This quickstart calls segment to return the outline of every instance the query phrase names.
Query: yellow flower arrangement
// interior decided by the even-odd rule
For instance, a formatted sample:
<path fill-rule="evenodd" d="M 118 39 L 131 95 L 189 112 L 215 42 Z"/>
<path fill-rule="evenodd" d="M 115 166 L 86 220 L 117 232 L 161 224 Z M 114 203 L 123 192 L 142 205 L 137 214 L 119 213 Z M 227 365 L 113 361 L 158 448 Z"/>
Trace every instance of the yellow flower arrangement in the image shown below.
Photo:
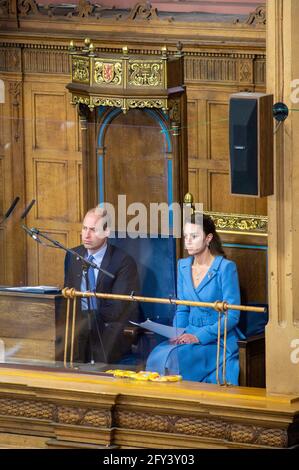
<path fill-rule="evenodd" d="M 165 382 L 174 382 L 182 380 L 182 375 L 172 375 L 162 376 L 156 372 L 144 371 L 134 372 L 136 371 L 115 369 L 116 370 L 107 370 L 106 373 L 111 374 L 115 377 L 126 378 L 130 378 L 136 380 L 142 381 Z"/>

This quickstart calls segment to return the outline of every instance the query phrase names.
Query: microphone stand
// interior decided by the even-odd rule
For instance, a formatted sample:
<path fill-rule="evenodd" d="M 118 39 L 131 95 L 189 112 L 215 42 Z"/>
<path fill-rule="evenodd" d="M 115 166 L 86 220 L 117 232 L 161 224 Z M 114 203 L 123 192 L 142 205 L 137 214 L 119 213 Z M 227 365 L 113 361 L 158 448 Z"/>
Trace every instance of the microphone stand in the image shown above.
<path fill-rule="evenodd" d="M 28 229 L 28 227 L 23 226 L 27 233 L 31 232 L 32 238 L 41 243 L 41 240 L 39 240 L 38 236 L 42 237 L 53 244 L 52 248 L 59 248 L 76 257 L 76 259 L 81 261 L 82 265 L 82 269 L 85 280 L 86 286 L 86 290 L 89 291 L 88 269 L 96 269 L 102 272 L 106 275 L 113 279 L 115 278 L 115 275 L 107 271 L 99 266 L 95 263 L 88 260 L 79 254 L 75 251 L 66 247 L 58 241 L 53 239 L 38 229 L 34 228 Z M 97 332 L 98 337 L 100 342 L 105 362 L 107 363 L 107 358 L 98 324 L 97 320 L 95 316 L 95 311 L 91 307 L 91 299 L 89 296 L 86 300 L 87 300 L 88 327 L 88 331 L 90 351 L 90 363 L 94 365 L 94 357 L 92 335 L 91 336 L 92 326 L 92 316 L 94 317 L 94 321 Z"/>
<path fill-rule="evenodd" d="M 47 235 L 39 230 L 35 228 L 30 228 L 32 229 L 29 229 L 32 233 L 40 236 L 51 242 L 54 246 L 63 250 L 71 254 L 76 257 L 76 259 L 81 261 L 83 264 L 83 266 L 86 265 L 93 268 L 98 270 L 102 272 L 106 275 L 113 279 L 115 278 L 115 275 L 107 271 L 96 264 L 96 263 L 89 261 L 75 251 L 66 247 L 58 241 L 51 238 Z"/>
<path fill-rule="evenodd" d="M 104 362 L 107 363 L 107 358 L 98 324 L 95 312 L 91 305 L 92 300 L 89 296 L 86 300 L 87 300 L 87 308 L 88 330 L 89 343 L 90 355 L 90 363 L 93 364 L 95 363 L 94 356 L 94 352 L 93 347 L 94 345 L 92 337 L 92 318 L 93 316 L 94 323 L 101 346 L 102 352 L 103 352 Z M 87 265 L 87 263 L 83 263 L 82 268 L 83 275 L 85 280 L 86 288 L 87 291 L 91 291 L 90 290 L 88 275 L 88 270 L 93 268 Z M 88 261 L 85 258 L 84 261 Z"/>

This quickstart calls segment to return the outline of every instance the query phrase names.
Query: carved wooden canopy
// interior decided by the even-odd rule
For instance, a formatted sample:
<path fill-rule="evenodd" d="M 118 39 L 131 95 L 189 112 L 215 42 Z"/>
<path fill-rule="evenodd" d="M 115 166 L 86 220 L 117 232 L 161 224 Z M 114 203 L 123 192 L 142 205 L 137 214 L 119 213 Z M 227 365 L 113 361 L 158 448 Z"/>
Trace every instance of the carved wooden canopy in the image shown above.
<path fill-rule="evenodd" d="M 108 106 L 120 108 L 125 112 L 131 108 L 155 108 L 162 109 L 165 113 L 169 108 L 169 99 L 173 96 L 184 92 L 183 79 L 183 58 L 179 49 L 176 54 L 168 55 L 166 47 L 162 47 L 160 56 L 156 55 L 137 55 L 129 54 L 127 47 L 123 47 L 122 53 L 100 54 L 98 55 L 89 39 L 85 39 L 85 45 L 83 49 L 78 51 L 74 46 L 72 40 L 69 48 L 71 57 L 71 72 L 72 82 L 66 85 L 72 95 L 72 104 L 85 104 L 91 109 L 98 106 Z"/>

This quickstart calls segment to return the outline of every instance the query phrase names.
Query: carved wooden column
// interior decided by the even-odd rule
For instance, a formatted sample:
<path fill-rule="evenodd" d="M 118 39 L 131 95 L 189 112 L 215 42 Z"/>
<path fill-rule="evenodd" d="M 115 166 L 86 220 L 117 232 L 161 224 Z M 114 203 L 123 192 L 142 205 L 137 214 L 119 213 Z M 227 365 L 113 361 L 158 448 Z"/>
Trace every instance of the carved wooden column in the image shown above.
<path fill-rule="evenodd" d="M 94 203 L 97 199 L 97 169 L 94 163 L 94 159 L 90 157 L 90 154 L 95 153 L 95 112 L 90 110 L 85 104 L 78 104 L 77 107 L 79 117 L 82 143 L 82 159 L 84 163 L 83 166 L 83 213 L 85 214 L 87 210 L 94 206 Z"/>
<path fill-rule="evenodd" d="M 18 285 L 26 282 L 26 260 L 25 233 L 16 221 L 25 205 L 24 149 L 24 122 L 22 68 L 21 49 L 16 47 L 9 47 L 1 50 L 2 57 L 6 74 L 0 74 L 5 86 L 5 101 L 1 106 L 1 120 L 0 139 L 1 151 L 0 160 L 3 172 L 0 178 L 0 184 L 2 188 L 3 202 L 3 210 L 7 209 L 16 196 L 20 196 L 20 203 L 13 215 L 5 224 L 2 228 L 3 234 L 3 257 L 1 266 L 3 283 L 13 285 Z"/>
<path fill-rule="evenodd" d="M 23 84 L 21 80 L 16 79 L 7 81 L 9 96 L 9 115 L 7 124 L 10 131 L 10 144 L 9 151 L 11 178 L 12 176 L 11 193 L 8 202 L 19 195 L 22 206 L 25 202 L 25 186 L 24 143 L 24 124 L 23 101 Z M 7 246 L 7 266 L 6 283 L 14 285 L 22 284 L 26 282 L 26 257 L 25 234 L 14 218 L 7 223 Z M 15 215 L 17 218 L 21 208 L 19 208 Z"/>
<path fill-rule="evenodd" d="M 269 230 L 269 286 L 270 320 L 266 330 L 266 383 L 268 392 L 299 394 L 299 237 L 299 113 L 291 111 L 288 118 L 277 130 L 274 143 L 275 193 L 268 200 Z M 282 101 L 288 105 L 289 109 L 299 108 L 299 104 L 295 104 L 291 102 L 292 91 L 291 84 L 293 79 L 299 79 L 299 30 L 298 26 L 299 10 L 299 0 L 269 0 L 267 6 L 267 91 L 274 94 L 274 102 Z"/>

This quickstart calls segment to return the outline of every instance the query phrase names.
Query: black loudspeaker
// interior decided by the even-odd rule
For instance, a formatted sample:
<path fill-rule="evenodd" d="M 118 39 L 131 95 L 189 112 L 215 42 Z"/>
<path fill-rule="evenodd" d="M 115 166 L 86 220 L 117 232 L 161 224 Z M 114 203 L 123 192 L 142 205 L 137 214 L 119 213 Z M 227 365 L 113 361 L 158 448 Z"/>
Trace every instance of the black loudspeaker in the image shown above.
<path fill-rule="evenodd" d="M 257 197 L 270 196 L 273 192 L 273 95 L 258 93 L 237 93 L 230 96 L 229 107 L 229 129 L 230 151 L 230 170 L 231 194 Z"/>

